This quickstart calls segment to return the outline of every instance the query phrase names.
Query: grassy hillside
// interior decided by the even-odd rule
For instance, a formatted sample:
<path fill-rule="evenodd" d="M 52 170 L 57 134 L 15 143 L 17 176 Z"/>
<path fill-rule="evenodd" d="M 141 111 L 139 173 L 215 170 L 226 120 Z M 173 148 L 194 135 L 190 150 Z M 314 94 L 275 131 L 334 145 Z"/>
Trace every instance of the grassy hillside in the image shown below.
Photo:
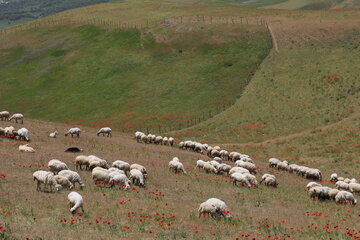
<path fill-rule="evenodd" d="M 116 128 L 133 130 L 142 126 L 158 129 L 158 123 L 163 126 L 183 124 L 192 116 L 208 118 L 210 112 L 233 104 L 249 81 L 252 73 L 268 53 L 270 46 L 270 38 L 265 27 L 253 25 L 238 25 L 224 24 L 210 25 L 182 24 L 166 28 L 106 30 L 100 27 L 88 26 L 71 27 L 67 26 L 40 28 L 12 35 L 0 50 L 0 72 L 2 76 L 2 93 L 0 97 L 2 108 L 23 113 L 28 117 L 59 121 L 67 121 L 96 126 L 108 125 Z M 14 41 L 20 34 L 27 37 L 23 40 Z"/>

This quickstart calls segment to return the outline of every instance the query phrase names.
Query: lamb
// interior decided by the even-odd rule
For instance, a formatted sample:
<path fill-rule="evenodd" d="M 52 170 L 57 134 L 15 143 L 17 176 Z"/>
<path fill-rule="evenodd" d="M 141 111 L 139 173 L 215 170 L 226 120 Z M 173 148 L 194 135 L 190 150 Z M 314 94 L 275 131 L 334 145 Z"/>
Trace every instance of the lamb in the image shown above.
<path fill-rule="evenodd" d="M 70 210 L 71 214 L 75 214 L 78 209 L 81 208 L 81 209 L 84 214 L 83 203 L 83 199 L 81 195 L 79 193 L 75 192 L 70 192 L 72 193 L 69 193 L 67 198 L 68 198 Z"/>
<path fill-rule="evenodd" d="M 110 177 L 110 171 L 106 169 L 104 169 L 100 167 L 95 167 L 92 171 L 92 178 L 95 184 L 97 184 L 100 182 L 104 184 L 104 185 L 109 183 L 111 188 L 114 184 L 114 181 L 112 177 L 111 175 Z"/>
<path fill-rule="evenodd" d="M 133 169 L 131 170 L 130 171 L 130 176 L 129 178 L 132 182 L 134 184 L 141 187 L 144 187 L 145 184 L 144 179 L 143 173 L 139 170 L 137 169 Z"/>
<path fill-rule="evenodd" d="M 170 146 L 173 146 L 175 142 L 175 141 L 173 137 L 169 137 L 168 142 Z"/>
<path fill-rule="evenodd" d="M 246 175 L 245 177 L 245 175 L 241 173 L 236 172 L 232 174 L 231 177 L 233 180 L 233 184 L 236 185 L 237 185 L 237 182 L 239 182 L 243 185 L 245 185 L 250 188 L 252 186 L 249 181 L 247 177 Z"/>
<path fill-rule="evenodd" d="M 219 174 L 227 173 L 227 175 L 229 175 L 229 171 L 230 171 L 232 167 L 230 165 L 222 163 L 223 164 L 219 164 L 217 168 Z"/>
<path fill-rule="evenodd" d="M 338 189 L 331 189 L 329 192 L 329 197 L 331 200 L 335 200 L 335 198 L 339 191 Z"/>
<path fill-rule="evenodd" d="M 3 121 L 8 121 L 10 114 L 8 111 L 1 111 L 0 114 L 0 119 Z"/>
<path fill-rule="evenodd" d="M 107 135 L 107 137 L 112 137 L 112 133 L 111 135 L 112 129 L 108 127 L 104 127 L 102 128 L 97 132 L 97 135 L 98 137 L 101 133 L 104 137 L 105 135 L 106 133 Z"/>
<path fill-rule="evenodd" d="M 338 180 L 338 175 L 336 173 L 332 173 L 330 177 L 330 182 L 337 182 Z"/>
<path fill-rule="evenodd" d="M 19 140 L 24 140 L 28 142 L 30 141 L 29 136 L 29 132 L 26 128 L 22 128 L 17 131 L 17 135 L 19 138 Z"/>
<path fill-rule="evenodd" d="M 130 164 L 126 162 L 119 160 L 117 160 L 113 162 L 112 167 L 114 167 L 124 171 L 126 175 L 128 175 L 130 171 Z"/>
<path fill-rule="evenodd" d="M 57 136 L 58 135 L 59 135 L 58 131 L 55 131 L 49 134 L 50 139 L 51 138 L 56 138 Z"/>
<path fill-rule="evenodd" d="M 70 128 L 65 134 L 65 136 L 69 135 L 70 133 L 72 138 L 74 134 L 75 135 L 77 135 L 75 136 L 80 137 L 81 130 L 79 130 L 81 129 L 76 127 L 74 128 Z"/>
<path fill-rule="evenodd" d="M 73 185 L 69 180 L 69 179 L 63 176 L 57 175 L 54 176 L 54 177 L 57 183 L 57 184 L 61 185 L 61 186 L 69 189 L 73 189 L 74 186 Z"/>
<path fill-rule="evenodd" d="M 204 168 L 204 165 L 206 162 L 202 160 L 197 160 L 196 165 L 194 169 L 198 168 L 200 170 L 202 168 Z"/>
<path fill-rule="evenodd" d="M 310 169 L 306 171 L 304 177 L 308 179 L 311 179 L 320 181 L 322 180 L 322 176 L 320 170 L 316 169 Z"/>
<path fill-rule="evenodd" d="M 61 185 L 57 184 L 57 183 L 54 177 L 54 174 L 51 172 L 40 170 L 39 170 L 33 173 L 34 182 L 36 179 L 37 183 L 37 191 L 39 191 L 41 190 L 40 186 L 41 182 L 46 188 L 46 186 L 50 186 L 50 191 L 53 192 L 53 186 L 57 192 L 61 190 Z"/>
<path fill-rule="evenodd" d="M 80 167 L 80 170 L 82 170 L 82 166 L 85 166 L 85 169 L 88 170 L 89 170 L 89 165 L 90 165 L 88 157 L 84 155 L 80 155 L 75 158 L 76 169 L 77 171 Z"/>
<path fill-rule="evenodd" d="M 230 169 L 229 174 L 230 175 L 231 175 L 236 172 L 241 173 L 250 173 L 250 171 L 244 168 L 240 167 L 234 167 Z"/>
<path fill-rule="evenodd" d="M 309 182 L 306 187 L 309 191 L 310 188 L 317 187 L 322 187 L 322 185 L 318 183 L 314 182 Z"/>
<path fill-rule="evenodd" d="M 130 170 L 136 169 L 140 171 L 143 175 L 144 178 L 147 178 L 147 171 L 145 167 L 141 165 L 137 164 L 133 164 L 130 166 Z"/>
<path fill-rule="evenodd" d="M 277 164 L 281 161 L 279 159 L 275 158 L 270 158 L 269 161 L 269 167 L 273 168 L 277 168 Z"/>
<path fill-rule="evenodd" d="M 352 193 L 345 191 L 339 191 L 335 198 L 335 201 L 339 203 L 352 203 L 350 204 L 355 205 L 357 204 L 357 200 L 354 197 Z"/>
<path fill-rule="evenodd" d="M 48 167 L 52 173 L 53 172 L 55 175 L 59 172 L 63 170 L 68 170 L 68 169 L 67 165 L 63 162 L 59 160 L 55 159 L 48 161 Z"/>
<path fill-rule="evenodd" d="M 205 202 L 201 203 L 198 210 L 200 219 L 201 215 L 209 214 L 210 216 L 214 218 L 218 218 L 218 217 L 222 216 L 220 209 L 219 209 L 214 205 L 208 202 Z"/>
<path fill-rule="evenodd" d="M 350 188 L 349 184 L 348 184 L 343 181 L 337 181 L 335 185 L 337 186 L 335 187 L 339 190 L 343 190 L 348 191 L 350 190 Z"/>
<path fill-rule="evenodd" d="M 35 153 L 35 150 L 33 148 L 28 146 L 28 144 L 24 144 L 26 145 L 19 145 L 19 150 L 20 152 Z"/>
<path fill-rule="evenodd" d="M 360 194 L 360 184 L 358 183 L 349 183 L 349 188 L 350 192 Z"/>
<path fill-rule="evenodd" d="M 250 171 L 250 173 L 254 173 L 255 174 L 257 173 L 256 166 L 255 164 L 249 162 L 245 162 L 241 160 L 237 160 L 239 161 L 236 161 L 236 166 L 244 168 Z"/>
<path fill-rule="evenodd" d="M 82 189 L 86 186 L 85 185 L 82 180 L 79 174 L 76 172 L 69 170 L 63 170 L 59 172 L 58 175 L 63 176 L 68 178 L 69 180 L 74 186 L 75 188 L 75 183 L 78 183 L 80 187 L 80 189 Z"/>
<path fill-rule="evenodd" d="M 217 170 L 214 166 L 207 162 L 203 165 L 205 166 L 203 167 L 206 173 L 212 173 L 217 174 Z"/>
<path fill-rule="evenodd" d="M 17 114 L 13 114 L 9 119 L 10 122 L 13 118 L 16 122 L 17 124 L 19 119 L 20 120 L 21 120 L 22 125 L 23 124 L 23 120 L 24 118 L 23 114 L 19 113 L 15 113 Z"/>
<path fill-rule="evenodd" d="M 186 172 L 182 163 L 176 160 L 173 160 L 169 162 L 169 170 L 171 170 L 175 172 L 173 173 L 177 173 L 181 172 L 185 174 L 186 174 Z"/>

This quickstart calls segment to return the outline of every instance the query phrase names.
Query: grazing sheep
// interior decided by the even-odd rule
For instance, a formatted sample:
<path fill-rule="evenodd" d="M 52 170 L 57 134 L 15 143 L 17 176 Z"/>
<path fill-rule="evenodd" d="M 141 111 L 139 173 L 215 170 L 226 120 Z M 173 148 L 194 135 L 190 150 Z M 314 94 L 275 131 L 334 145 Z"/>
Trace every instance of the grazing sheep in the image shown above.
<path fill-rule="evenodd" d="M 80 137 L 81 130 L 79 130 L 81 129 L 76 127 L 74 128 L 70 128 L 65 134 L 65 136 L 69 135 L 70 133 L 72 138 L 74 134 L 75 135 L 77 135 L 75 136 Z"/>
<path fill-rule="evenodd" d="M 58 131 L 55 131 L 49 134 L 50 139 L 51 138 L 56 138 L 57 136 L 58 135 L 59 135 Z"/>
<path fill-rule="evenodd" d="M 99 167 L 95 167 L 92 171 L 92 178 L 96 186 L 99 183 L 103 183 L 104 185 L 109 184 L 111 188 L 114 184 L 114 181 L 112 177 L 111 175 L 110 177 L 110 171 L 106 169 Z"/>
<path fill-rule="evenodd" d="M 55 159 L 48 161 L 48 167 L 52 173 L 53 172 L 55 174 L 59 174 L 57 173 L 63 170 L 68 170 L 68 169 L 67 165 L 63 162 L 59 160 Z"/>
<path fill-rule="evenodd" d="M 144 187 L 145 183 L 143 174 L 140 170 L 136 169 L 132 169 L 131 171 L 130 169 L 130 175 L 129 179 L 131 180 L 133 184 L 141 187 Z"/>
<path fill-rule="evenodd" d="M 215 206 L 216 207 L 218 211 L 220 211 L 222 216 L 228 218 L 232 218 L 232 214 L 231 216 L 229 209 L 224 201 L 221 200 L 217 198 L 211 198 L 206 201 L 206 202 L 211 204 Z"/>
<path fill-rule="evenodd" d="M 138 170 L 143 174 L 144 178 L 147 178 L 147 171 L 145 167 L 141 165 L 137 164 L 133 164 L 130 166 L 130 170 L 136 169 Z"/>
<path fill-rule="evenodd" d="M 241 156 L 241 154 L 237 152 L 231 152 L 229 155 L 230 160 L 234 162 L 238 160 L 240 160 Z"/>
<path fill-rule="evenodd" d="M 37 183 L 37 191 L 41 191 L 40 185 L 41 183 L 44 184 L 44 187 L 49 186 L 50 186 L 50 191 L 53 192 L 53 186 L 57 192 L 61 190 L 61 185 L 57 184 L 55 177 L 54 179 L 54 174 L 51 172 L 40 170 L 39 170 L 33 173 L 34 182 L 36 179 Z"/>
<path fill-rule="evenodd" d="M 124 161 L 118 160 L 117 160 L 113 162 L 112 167 L 114 167 L 121 170 L 125 172 L 126 175 L 128 175 L 130 171 L 130 164 Z"/>
<path fill-rule="evenodd" d="M 84 155 L 80 155 L 75 158 L 76 169 L 77 171 L 80 167 L 80 170 L 82 170 L 82 166 L 85 166 L 85 169 L 88 170 L 89 170 L 89 163 L 90 165 L 88 157 Z"/>
<path fill-rule="evenodd" d="M 109 174 L 113 181 L 115 185 L 117 184 L 124 188 L 126 190 L 130 189 L 130 186 L 131 182 L 126 175 L 116 171 L 111 171 L 109 168 L 110 173 Z M 122 170 L 117 170 L 120 171 Z"/>
<path fill-rule="evenodd" d="M 213 161 L 219 162 L 217 163 L 222 163 L 222 159 L 219 157 L 215 157 L 214 156 Z"/>
<path fill-rule="evenodd" d="M 337 181 L 335 185 L 337 186 L 335 187 L 339 190 L 348 191 L 350 190 L 350 188 L 349 184 L 348 184 L 343 181 Z"/>
<path fill-rule="evenodd" d="M 317 187 L 322 187 L 322 185 L 318 183 L 314 182 L 309 182 L 306 187 L 309 191 L 310 188 Z"/>
<path fill-rule="evenodd" d="M 279 159 L 275 158 L 270 158 L 269 161 L 269 167 L 273 168 L 277 168 L 277 164 L 281 161 Z"/>
<path fill-rule="evenodd" d="M 75 183 L 78 183 L 80 187 L 80 189 L 82 189 L 86 186 L 85 185 L 82 180 L 79 174 L 76 172 L 69 170 L 63 170 L 59 172 L 58 175 L 63 176 L 68 178 L 69 180 L 74 186 L 75 188 Z"/>
<path fill-rule="evenodd" d="M 352 181 L 348 178 L 345 178 L 344 181 L 344 182 L 348 184 Z"/>
<path fill-rule="evenodd" d="M 214 166 L 207 162 L 203 165 L 205 166 L 203 167 L 206 173 L 212 173 L 217 174 L 217 170 Z"/>
<path fill-rule="evenodd" d="M 229 160 L 229 152 L 225 150 L 221 150 L 220 153 L 220 155 L 221 159 L 225 161 L 225 160 Z"/>
<path fill-rule="evenodd" d="M 310 169 L 306 171 L 304 177 L 308 179 L 311 179 L 320 181 L 322 180 L 322 176 L 320 170 L 316 169 Z"/>
<path fill-rule="evenodd" d="M 149 144 L 150 142 L 150 138 L 148 136 L 144 135 L 142 135 L 140 139 L 141 139 L 141 143 L 142 142 L 145 144 Z"/>
<path fill-rule="evenodd" d="M 110 167 L 107 161 L 98 157 L 94 155 L 89 155 L 88 157 L 89 165 L 89 169 L 91 170 L 95 168 L 96 167 L 101 167 L 106 169 L 110 168 Z"/>
<path fill-rule="evenodd" d="M 299 168 L 299 166 L 295 164 L 290 164 L 289 167 L 289 169 L 288 169 L 290 173 L 297 172 L 297 171 Z"/>
<path fill-rule="evenodd" d="M 15 128 L 12 126 L 8 127 L 5 127 L 4 129 L 5 137 L 14 137 L 14 134 Z"/>
<path fill-rule="evenodd" d="M 220 152 L 218 150 L 214 149 L 211 151 L 211 156 L 212 158 L 216 157 L 220 157 Z"/>
<path fill-rule="evenodd" d="M 354 178 L 352 178 L 350 182 L 351 183 L 358 183 L 356 179 Z"/>
<path fill-rule="evenodd" d="M 200 170 L 202 168 L 204 168 L 204 165 L 206 162 L 202 160 L 197 160 L 196 165 L 194 169 L 198 168 Z"/>
<path fill-rule="evenodd" d="M 244 168 L 250 171 L 250 173 L 254 173 L 255 174 L 257 173 L 256 166 L 255 164 L 249 162 L 245 162 L 241 160 L 237 160 L 239 161 L 236 161 L 236 166 Z"/>
<path fill-rule="evenodd" d="M 169 141 L 168 137 L 165 136 L 163 139 L 163 145 L 168 145 L 168 141 Z"/>
<path fill-rule="evenodd" d="M 356 205 L 357 201 L 354 197 L 352 193 L 345 191 L 339 191 L 335 198 L 335 201 L 339 203 L 351 203 L 352 205 Z"/>
<path fill-rule="evenodd" d="M 264 180 L 264 185 L 266 186 L 277 187 L 278 184 L 275 178 L 269 177 Z"/>
<path fill-rule="evenodd" d="M 246 177 L 252 186 L 253 186 L 257 187 L 258 185 L 258 183 L 255 176 L 249 173 L 243 173 Z"/>
<path fill-rule="evenodd" d="M 311 188 L 310 187 L 309 193 L 310 197 L 314 199 L 315 198 L 320 199 L 318 200 L 323 200 L 330 199 L 329 193 L 331 190 L 331 188 L 322 186 L 320 187 L 316 186 Z"/>
<path fill-rule="evenodd" d="M 22 125 L 23 124 L 23 120 L 24 118 L 23 114 L 19 113 L 15 113 L 17 114 L 13 114 L 9 119 L 10 122 L 13 118 L 16 122 L 17 124 L 18 120 L 21 120 Z"/>
<path fill-rule="evenodd" d="M 182 163 L 178 161 L 177 157 L 175 160 L 171 160 L 169 163 L 169 170 L 171 170 L 175 172 L 173 173 L 178 173 L 182 172 L 182 173 L 186 174 L 186 172 Z"/>
<path fill-rule="evenodd" d="M 141 136 L 146 135 L 142 132 L 138 131 L 136 132 L 135 133 L 135 138 L 139 144 L 141 141 Z"/>
<path fill-rule="evenodd" d="M 338 189 L 331 189 L 329 192 L 329 197 L 331 200 L 335 200 L 335 198 L 339 191 Z"/>
<path fill-rule="evenodd" d="M 349 183 L 349 188 L 350 192 L 360 194 L 360 184 L 358 183 Z"/>
<path fill-rule="evenodd" d="M 55 175 L 54 177 L 57 183 L 57 184 L 61 185 L 61 186 L 69 189 L 73 189 L 74 186 L 73 185 L 69 180 L 69 179 L 63 176 Z"/>
<path fill-rule="evenodd" d="M 29 132 L 26 128 L 22 128 L 17 131 L 17 135 L 19 138 L 19 140 L 23 140 L 28 142 L 30 141 L 29 136 Z"/>
<path fill-rule="evenodd" d="M 344 181 L 344 178 L 342 177 L 338 177 L 338 181 Z"/>
<path fill-rule="evenodd" d="M 108 127 L 104 127 L 102 128 L 97 132 L 97 136 L 100 136 L 98 135 L 103 134 L 104 137 L 106 133 L 107 135 L 107 137 L 112 137 L 112 129 Z"/>
<path fill-rule="evenodd" d="M 269 174 L 267 173 L 263 175 L 261 179 L 260 184 L 267 178 L 275 178 L 275 176 L 271 174 Z"/>
<path fill-rule="evenodd" d="M 158 145 L 158 144 L 162 144 L 163 140 L 162 136 L 156 136 L 155 141 L 154 139 L 154 143 Z"/>
<path fill-rule="evenodd" d="M 183 151 L 184 146 L 184 142 L 180 142 L 178 146 L 180 150 L 181 148 Z"/>
<path fill-rule="evenodd" d="M 209 163 L 217 169 L 217 168 L 220 163 L 219 163 L 216 161 L 212 160 L 207 163 Z"/>
<path fill-rule="evenodd" d="M 35 151 L 33 148 L 28 146 L 28 144 L 24 144 L 26 145 L 19 145 L 19 151 L 21 152 L 34 153 Z"/>
<path fill-rule="evenodd" d="M 219 164 L 217 168 L 219 174 L 227 173 L 227 175 L 229 175 L 229 171 L 230 171 L 232 167 L 230 165 L 222 163 L 223 164 Z"/>
<path fill-rule="evenodd" d="M 197 143 L 196 142 L 194 151 L 198 153 L 204 153 L 205 151 L 206 150 L 204 145 L 199 143 Z"/>
<path fill-rule="evenodd" d="M 114 167 L 110 167 L 112 168 L 107 169 L 110 173 L 113 172 L 117 172 L 115 173 L 126 175 L 124 171 Z"/>
<path fill-rule="evenodd" d="M 175 139 L 173 137 L 169 137 L 168 142 L 170 146 L 173 146 L 175 142 Z"/>
<path fill-rule="evenodd" d="M 84 214 L 83 203 L 83 199 L 81 195 L 79 193 L 75 192 L 70 192 L 72 193 L 69 193 L 67 198 L 68 198 L 70 210 L 71 214 L 75 214 L 78 209 L 81 208 L 81 209 Z"/>
<path fill-rule="evenodd" d="M 231 175 L 236 172 L 241 173 L 250 173 L 250 171 L 244 168 L 240 167 L 234 167 L 230 169 L 229 174 L 230 175 Z"/>
<path fill-rule="evenodd" d="M 337 182 L 338 180 L 338 175 L 336 173 L 332 173 L 330 177 L 330 182 Z"/>
<path fill-rule="evenodd" d="M 289 165 L 287 161 L 281 161 L 283 162 L 278 162 L 277 167 L 278 170 L 288 171 L 289 167 Z"/>
<path fill-rule="evenodd" d="M 231 175 L 231 179 L 233 179 L 233 185 L 237 185 L 237 182 L 240 182 L 241 184 L 246 186 L 250 188 L 252 186 L 248 179 L 245 175 L 241 173 L 236 172 Z"/>
<path fill-rule="evenodd" d="M 204 202 L 202 203 L 201 203 L 198 210 L 199 214 L 199 218 L 203 215 L 207 214 L 214 218 L 221 216 L 221 213 L 219 209 L 214 205 L 208 202 Z"/>
<path fill-rule="evenodd" d="M 310 168 L 303 166 L 299 166 L 301 167 L 298 167 L 297 171 L 297 175 L 300 176 L 304 177 L 307 170 L 308 171 Z"/>
<path fill-rule="evenodd" d="M 0 119 L 3 121 L 8 121 L 10 114 L 8 111 L 1 111 L 0 114 Z"/>

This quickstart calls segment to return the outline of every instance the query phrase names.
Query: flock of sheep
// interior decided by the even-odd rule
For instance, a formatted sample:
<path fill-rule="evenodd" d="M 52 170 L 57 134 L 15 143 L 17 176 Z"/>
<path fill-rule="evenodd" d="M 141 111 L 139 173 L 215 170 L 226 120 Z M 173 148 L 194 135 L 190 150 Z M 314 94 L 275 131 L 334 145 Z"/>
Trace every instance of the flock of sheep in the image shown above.
<path fill-rule="evenodd" d="M 135 133 L 135 138 L 138 143 L 142 143 L 149 144 L 151 143 L 156 144 L 173 146 L 175 142 L 174 138 L 172 137 L 166 137 L 158 136 L 151 134 L 146 135 L 145 133 L 138 131 L 136 132 Z"/>

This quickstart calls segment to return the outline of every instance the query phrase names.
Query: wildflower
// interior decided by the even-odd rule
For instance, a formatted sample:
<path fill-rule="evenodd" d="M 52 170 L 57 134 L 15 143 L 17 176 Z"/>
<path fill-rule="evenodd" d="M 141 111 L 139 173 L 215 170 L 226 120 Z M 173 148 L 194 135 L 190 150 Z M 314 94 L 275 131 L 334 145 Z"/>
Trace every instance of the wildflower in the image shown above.
<path fill-rule="evenodd" d="M 125 230 L 129 230 L 130 228 L 130 227 L 126 225 L 122 228 Z"/>

